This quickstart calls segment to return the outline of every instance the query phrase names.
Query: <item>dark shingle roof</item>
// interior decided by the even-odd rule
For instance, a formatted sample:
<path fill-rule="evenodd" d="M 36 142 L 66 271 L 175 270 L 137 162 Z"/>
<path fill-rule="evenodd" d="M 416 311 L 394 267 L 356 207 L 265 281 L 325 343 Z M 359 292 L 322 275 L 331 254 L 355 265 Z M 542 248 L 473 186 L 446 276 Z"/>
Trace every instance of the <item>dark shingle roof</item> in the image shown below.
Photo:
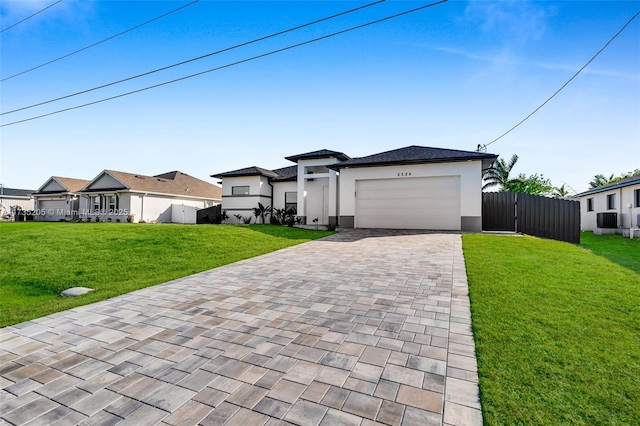
<path fill-rule="evenodd" d="M 296 163 L 300 160 L 305 159 L 312 159 L 323 158 L 334 157 L 341 161 L 350 160 L 350 157 L 345 154 L 341 152 L 324 149 L 316 151 L 287 157 L 284 158 Z"/>
<path fill-rule="evenodd" d="M 245 168 L 227 172 L 211 175 L 211 177 L 219 178 L 230 177 L 253 176 L 259 175 L 260 176 L 265 176 L 273 178 L 277 178 L 277 174 L 270 170 L 261 168 L 259 167 L 254 166 Z"/>
<path fill-rule="evenodd" d="M 328 166 L 333 169 L 337 169 L 349 167 L 359 167 L 380 166 L 394 164 L 412 164 L 442 162 L 462 161 L 473 160 L 495 160 L 497 155 L 472 151 L 467 151 L 417 146 L 416 145 L 363 157 L 355 158 L 332 165 Z"/>
<path fill-rule="evenodd" d="M 274 180 L 278 181 L 295 180 L 297 176 L 297 166 L 290 166 L 273 170 L 266 169 L 254 166 L 245 168 L 213 175 L 210 177 L 221 178 L 251 176 L 265 176 Z"/>
<path fill-rule="evenodd" d="M 297 173 L 298 165 L 293 165 L 295 166 L 291 166 L 273 170 L 279 177 L 274 180 L 279 181 L 288 181 L 297 179 Z"/>
<path fill-rule="evenodd" d="M 22 197 L 29 197 L 36 191 L 34 190 L 24 189 L 20 189 L 1 187 L 0 190 L 0 195 L 6 196 L 9 197 L 13 196 Z"/>
<path fill-rule="evenodd" d="M 616 182 L 598 187 L 575 195 L 579 197 L 593 194 L 606 191 L 620 188 L 636 184 L 640 184 L 640 175 L 637 175 L 622 179 Z"/>

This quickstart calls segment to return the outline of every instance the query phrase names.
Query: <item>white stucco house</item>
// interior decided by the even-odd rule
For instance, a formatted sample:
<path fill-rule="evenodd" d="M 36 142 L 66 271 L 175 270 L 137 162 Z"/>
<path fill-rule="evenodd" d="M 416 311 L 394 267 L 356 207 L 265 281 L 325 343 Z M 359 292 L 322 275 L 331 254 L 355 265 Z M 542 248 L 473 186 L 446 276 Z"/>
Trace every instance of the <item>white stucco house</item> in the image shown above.
<path fill-rule="evenodd" d="M 79 201 L 80 191 L 85 185 L 89 183 L 89 180 L 80 179 L 56 176 L 52 176 L 33 194 L 34 200 L 34 220 L 39 221 L 71 221 L 79 219 Z"/>
<path fill-rule="evenodd" d="M 48 221 L 58 221 L 85 220 L 111 222 L 143 221 L 149 222 L 196 223 L 196 210 L 220 204 L 221 200 L 221 191 L 220 187 L 196 178 L 179 171 L 174 171 L 152 176 L 109 170 L 104 170 L 92 180 L 87 180 L 52 177 L 34 194 L 36 201 L 36 211 L 35 220 Z"/>
<path fill-rule="evenodd" d="M 581 218 L 581 231 L 592 231 L 597 234 L 610 234 L 615 233 L 627 235 L 630 228 L 639 227 L 638 218 L 640 214 L 640 176 L 633 176 L 610 184 L 586 191 L 576 195 L 580 202 Z"/>
<path fill-rule="evenodd" d="M 481 231 L 482 225 L 482 176 L 498 156 L 486 153 L 416 146 L 411 146 L 354 159 L 341 152 L 326 149 L 287 157 L 285 158 L 297 165 L 271 170 L 255 166 L 211 175 L 222 180 L 222 207 L 233 220 L 235 214 L 250 216 L 258 203 L 275 208 L 295 208 L 296 214 L 304 223 L 337 224 L 342 228 L 377 228 Z"/>

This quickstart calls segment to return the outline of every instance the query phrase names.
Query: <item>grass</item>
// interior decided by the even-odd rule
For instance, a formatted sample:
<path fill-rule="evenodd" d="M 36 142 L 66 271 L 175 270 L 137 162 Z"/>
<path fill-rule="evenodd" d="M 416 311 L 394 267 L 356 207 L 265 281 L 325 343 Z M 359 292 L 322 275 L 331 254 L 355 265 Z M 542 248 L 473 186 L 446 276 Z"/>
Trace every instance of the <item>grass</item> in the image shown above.
<path fill-rule="evenodd" d="M 28 223 L 0 223 L 2 249 L 0 253 L 0 326 L 6 326 L 111 297 L 294 245 L 332 234 L 327 232 L 267 225 L 233 226 L 154 225 L 103 223 Z M 66 298 L 60 296 L 60 292 L 71 287 L 89 287 L 97 290 L 80 297 Z"/>
<path fill-rule="evenodd" d="M 606 258 L 611 261 L 634 271 L 640 274 L 640 238 L 629 239 L 625 238 L 618 234 L 610 235 L 596 235 L 590 231 L 581 233 L 581 245 L 590 249 L 593 253 Z"/>
<path fill-rule="evenodd" d="M 601 424 L 622 425 L 637 424 L 640 417 L 640 275 L 637 271 L 640 261 L 636 244 L 613 250 L 607 250 L 608 240 L 587 235 L 584 242 L 591 250 L 565 243 L 528 237 L 513 237 L 482 235 L 463 235 L 463 245 L 468 277 L 484 420 L 487 425 L 547 425 L 552 424 L 593 425 Z M 615 264 L 608 257 L 619 259 Z"/>

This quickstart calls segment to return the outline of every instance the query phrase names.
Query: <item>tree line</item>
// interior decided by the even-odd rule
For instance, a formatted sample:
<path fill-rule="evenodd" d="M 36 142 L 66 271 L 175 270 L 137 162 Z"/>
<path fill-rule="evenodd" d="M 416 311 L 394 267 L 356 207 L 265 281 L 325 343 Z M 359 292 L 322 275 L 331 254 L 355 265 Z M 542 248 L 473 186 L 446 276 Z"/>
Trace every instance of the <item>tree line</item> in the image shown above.
<path fill-rule="evenodd" d="M 517 192 L 557 198 L 567 198 L 570 194 L 570 190 L 565 183 L 558 187 L 553 186 L 550 180 L 536 173 L 528 176 L 522 173 L 518 174 L 516 177 L 512 177 L 512 171 L 519 158 L 515 153 L 508 162 L 503 158 L 497 159 L 485 174 L 483 178 L 484 181 L 483 190 L 497 187 L 500 192 Z M 612 174 L 608 179 L 602 174 L 595 175 L 593 180 L 589 184 L 591 189 L 610 184 L 632 176 L 640 176 L 640 169 L 637 169 L 632 172 L 624 173 L 618 176 Z"/>

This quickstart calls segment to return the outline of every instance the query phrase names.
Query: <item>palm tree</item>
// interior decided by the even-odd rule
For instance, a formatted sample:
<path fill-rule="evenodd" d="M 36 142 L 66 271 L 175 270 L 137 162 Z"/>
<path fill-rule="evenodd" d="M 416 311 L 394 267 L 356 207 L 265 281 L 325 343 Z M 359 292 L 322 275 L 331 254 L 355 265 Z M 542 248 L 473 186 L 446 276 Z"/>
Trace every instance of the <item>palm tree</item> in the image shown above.
<path fill-rule="evenodd" d="M 483 190 L 494 186 L 499 186 L 501 192 L 507 192 L 510 180 L 509 176 L 512 169 L 518 160 L 518 157 L 515 153 L 511 158 L 507 164 L 502 158 L 495 161 L 493 165 L 487 171 L 484 176 L 484 181 L 486 182 L 482 188 Z"/>
<path fill-rule="evenodd" d="M 564 183 L 561 187 L 554 187 L 553 190 L 553 197 L 556 198 L 566 198 L 569 194 L 569 190 L 566 188 Z"/>
<path fill-rule="evenodd" d="M 265 224 L 265 216 L 266 216 L 270 215 L 272 211 L 272 207 L 271 206 L 267 206 L 265 207 L 262 203 L 258 203 L 258 207 L 257 208 L 253 208 L 254 214 L 256 218 L 256 224 L 259 216 L 260 217 L 263 224 Z"/>
<path fill-rule="evenodd" d="M 594 189 L 605 185 L 609 183 L 614 179 L 614 175 L 613 174 L 607 179 L 604 175 L 600 174 L 596 174 L 598 175 L 595 175 L 593 180 L 589 183 L 590 187 L 590 189 Z"/>

